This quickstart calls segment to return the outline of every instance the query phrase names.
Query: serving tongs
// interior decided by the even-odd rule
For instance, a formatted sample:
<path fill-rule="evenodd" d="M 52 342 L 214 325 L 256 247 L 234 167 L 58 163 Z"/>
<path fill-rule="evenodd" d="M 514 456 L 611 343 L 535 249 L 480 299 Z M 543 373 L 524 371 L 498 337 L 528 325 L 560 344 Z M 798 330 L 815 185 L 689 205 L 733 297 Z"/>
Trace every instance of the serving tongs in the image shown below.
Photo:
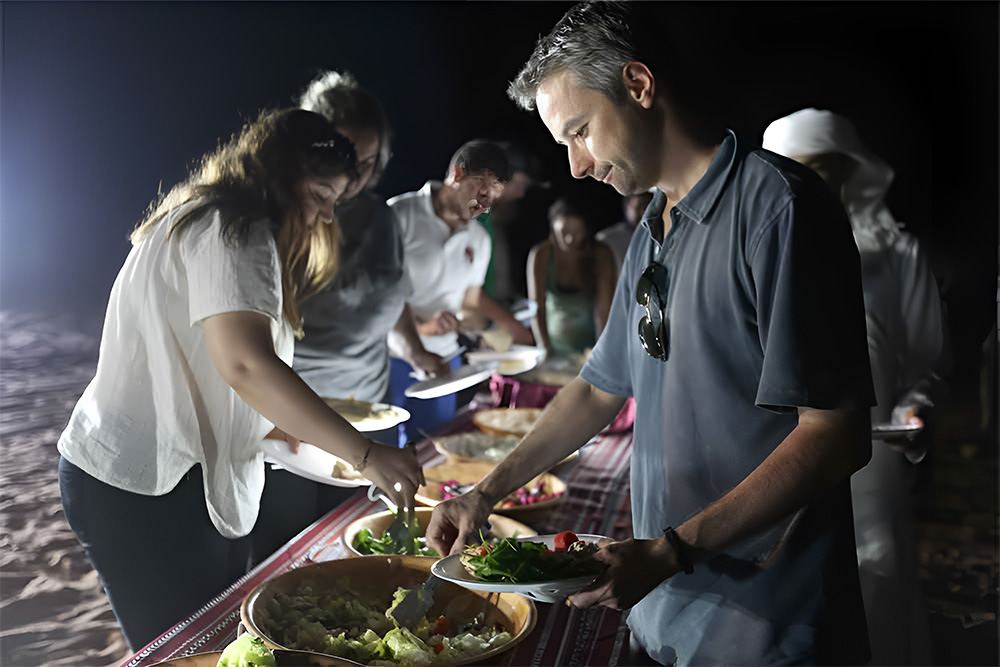
<path fill-rule="evenodd" d="M 434 599 L 434 593 L 443 580 L 432 572 L 424 583 L 418 587 L 407 590 L 404 596 L 386 612 L 386 616 L 392 620 L 399 626 L 412 630 L 424 617 L 433 605 Z M 482 612 L 473 619 L 472 623 L 481 626 L 485 621 L 485 614 L 490 605 L 491 596 L 487 596 Z M 486 535 L 492 528 L 491 523 L 487 520 L 480 530 L 481 535 Z"/>
<path fill-rule="evenodd" d="M 415 519 L 415 509 L 413 501 L 410 507 L 404 508 L 398 507 L 393 501 L 374 485 L 368 488 L 367 494 L 370 500 L 375 501 L 382 500 L 394 514 L 395 518 L 385 532 L 391 539 L 394 545 L 402 545 L 404 555 L 416 555 L 416 541 L 419 528 Z M 408 442 L 405 446 L 416 458 L 416 443 Z"/>
<path fill-rule="evenodd" d="M 394 513 L 395 517 L 384 533 L 391 538 L 394 545 L 402 545 L 404 555 L 416 555 L 416 534 L 418 529 L 415 518 L 415 510 L 413 506 L 406 508 L 400 508 L 387 496 L 372 484 L 368 491 L 369 500 L 376 501 L 381 500 Z"/>

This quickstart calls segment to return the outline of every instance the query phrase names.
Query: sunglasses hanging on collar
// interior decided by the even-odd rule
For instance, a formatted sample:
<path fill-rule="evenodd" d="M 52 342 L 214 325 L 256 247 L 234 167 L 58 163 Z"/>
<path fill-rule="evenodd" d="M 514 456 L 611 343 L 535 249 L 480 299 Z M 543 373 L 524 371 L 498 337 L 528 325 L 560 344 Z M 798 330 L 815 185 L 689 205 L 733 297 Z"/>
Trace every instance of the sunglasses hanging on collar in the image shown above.
<path fill-rule="evenodd" d="M 669 290 L 669 273 L 663 265 L 654 261 L 645 268 L 638 280 L 635 297 L 638 304 L 644 308 L 646 313 L 639 322 L 638 331 L 641 344 L 649 355 L 662 361 L 667 361 L 669 354 L 670 323 L 666 307 Z"/>

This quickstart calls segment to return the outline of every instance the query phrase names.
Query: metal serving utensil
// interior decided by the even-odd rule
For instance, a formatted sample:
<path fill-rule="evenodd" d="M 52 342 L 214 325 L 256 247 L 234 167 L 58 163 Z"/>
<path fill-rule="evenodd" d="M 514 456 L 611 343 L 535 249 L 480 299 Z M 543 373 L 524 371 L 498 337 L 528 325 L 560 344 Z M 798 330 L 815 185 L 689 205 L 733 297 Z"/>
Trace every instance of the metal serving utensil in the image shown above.
<path fill-rule="evenodd" d="M 368 499 L 375 501 L 379 499 L 386 504 L 396 517 L 385 531 L 395 545 L 402 545 L 402 552 L 407 555 L 416 555 L 416 539 L 419 528 L 415 519 L 415 509 L 413 501 L 409 507 L 400 508 L 380 490 L 373 485 L 368 488 Z M 405 446 L 416 458 L 416 443 L 409 442 Z"/>
<path fill-rule="evenodd" d="M 434 601 L 434 592 L 443 580 L 431 573 L 426 581 L 418 587 L 409 589 L 401 600 L 387 611 L 386 615 L 398 625 L 412 630 L 429 611 Z M 481 623 L 485 618 L 485 613 L 489 606 L 490 599 L 488 595 L 483 607 L 483 611 L 477 618 Z M 480 529 L 482 535 L 486 535 L 493 528 L 488 520 Z"/>
<path fill-rule="evenodd" d="M 416 552 L 415 541 L 412 536 L 412 532 L 416 530 L 413 508 L 400 508 L 374 485 L 369 487 L 368 496 L 370 500 L 376 501 L 381 500 L 394 513 L 395 517 L 391 524 L 386 528 L 385 532 L 391 539 L 394 544 L 403 546 L 403 552 L 413 556 Z"/>

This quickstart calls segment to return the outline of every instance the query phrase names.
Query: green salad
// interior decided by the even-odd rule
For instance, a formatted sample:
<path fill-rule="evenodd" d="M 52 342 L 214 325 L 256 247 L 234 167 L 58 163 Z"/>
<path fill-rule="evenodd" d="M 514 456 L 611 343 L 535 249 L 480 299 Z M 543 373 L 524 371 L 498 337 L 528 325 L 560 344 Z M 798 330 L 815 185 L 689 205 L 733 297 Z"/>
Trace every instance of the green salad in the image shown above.
<path fill-rule="evenodd" d="M 276 667 L 276 660 L 273 653 L 260 638 L 245 633 L 241 635 L 224 649 L 216 667 Z"/>
<path fill-rule="evenodd" d="M 326 593 L 302 585 L 289 594 L 278 593 L 268 601 L 260 612 L 259 625 L 270 640 L 290 649 L 313 651 L 341 657 L 368 665 L 445 665 L 479 655 L 492 648 L 509 642 L 512 636 L 501 628 L 484 626 L 476 621 L 461 626 L 444 616 L 423 618 L 412 630 L 397 626 L 385 613 L 395 600 L 406 593 L 407 589 L 398 588 L 391 600 L 379 599 L 358 588 L 352 580 L 345 578 L 335 582 L 335 587 Z"/>
<path fill-rule="evenodd" d="M 575 535 L 566 531 L 557 537 L 572 536 L 571 540 L 564 539 L 565 544 L 557 544 L 556 550 L 551 550 L 542 542 L 519 541 L 514 538 L 506 538 L 493 545 L 486 543 L 466 546 L 459 559 L 470 573 L 484 581 L 512 583 L 531 583 L 580 577 L 600 574 L 604 565 L 591 557 L 600 549 L 596 544 L 577 540 Z"/>
<path fill-rule="evenodd" d="M 439 557 L 439 553 L 427 545 L 425 538 L 421 536 L 413 538 L 415 549 L 409 552 L 405 543 L 397 543 L 386 532 L 379 538 L 368 528 L 363 528 L 356 535 L 353 546 L 363 554 L 406 554 L 410 553 L 421 556 Z"/>

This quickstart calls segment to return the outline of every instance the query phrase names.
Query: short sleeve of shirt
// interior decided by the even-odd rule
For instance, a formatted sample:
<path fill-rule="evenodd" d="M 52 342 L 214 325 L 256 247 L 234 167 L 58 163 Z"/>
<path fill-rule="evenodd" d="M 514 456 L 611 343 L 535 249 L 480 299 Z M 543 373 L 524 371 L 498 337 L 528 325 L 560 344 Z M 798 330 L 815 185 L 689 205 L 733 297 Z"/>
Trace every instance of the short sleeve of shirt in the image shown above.
<path fill-rule="evenodd" d="M 263 220 L 251 224 L 247 239 L 231 242 L 223 238 L 220 212 L 216 208 L 205 212 L 203 219 L 190 221 L 179 233 L 181 269 L 188 283 L 190 324 L 194 324 L 210 316 L 227 312 L 250 311 L 263 313 L 275 321 L 280 321 L 282 308 L 281 270 L 275 242 L 268 222 Z"/>
<path fill-rule="evenodd" d="M 749 240 L 748 257 L 757 304 L 758 329 L 764 357 L 756 401 L 758 406 L 779 411 L 789 411 L 798 406 L 826 409 L 866 408 L 875 403 L 868 357 L 859 255 L 846 216 L 832 197 L 792 198 L 770 223 L 762 226 L 759 234 Z"/>

